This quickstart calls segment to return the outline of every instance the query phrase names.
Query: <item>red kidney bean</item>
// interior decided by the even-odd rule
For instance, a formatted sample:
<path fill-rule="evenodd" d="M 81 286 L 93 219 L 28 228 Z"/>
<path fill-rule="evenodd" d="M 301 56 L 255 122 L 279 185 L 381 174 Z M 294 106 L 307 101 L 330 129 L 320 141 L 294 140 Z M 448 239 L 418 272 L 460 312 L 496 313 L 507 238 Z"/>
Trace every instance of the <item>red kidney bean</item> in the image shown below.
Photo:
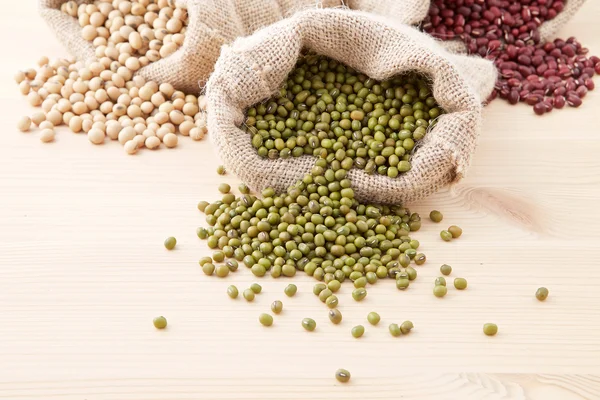
<path fill-rule="evenodd" d="M 583 68 L 581 76 L 586 75 L 589 77 L 593 76 L 595 72 L 593 68 L 585 67 L 587 68 Z"/>
<path fill-rule="evenodd" d="M 585 80 L 585 84 L 584 82 L 586 88 L 591 91 L 592 90 L 595 88 L 595 85 L 592 79 L 590 78 L 589 78 Z"/>
<path fill-rule="evenodd" d="M 548 80 L 558 86 L 564 86 L 564 82 L 561 79 L 561 78 L 555 75 L 548 77 Z"/>
<path fill-rule="evenodd" d="M 566 45 L 564 45 L 561 49 L 562 53 L 569 57 L 574 57 L 576 52 L 572 45 L 568 44 Z"/>
<path fill-rule="evenodd" d="M 542 96 L 533 94 L 529 94 L 531 95 L 527 96 L 526 103 L 530 105 L 534 105 L 537 104 L 542 101 Z"/>
<path fill-rule="evenodd" d="M 587 50 L 573 37 L 563 40 L 558 38 L 551 42 L 541 43 L 539 28 L 541 24 L 553 18 L 564 9 L 565 0 L 431 0 L 429 15 L 422 25 L 422 29 L 440 38 L 448 40 L 458 36 L 465 44 L 469 53 L 493 60 L 500 73 L 494 91 L 488 100 L 492 100 L 498 96 L 506 99 L 512 104 L 524 102 L 537 107 L 536 113 L 543 113 L 564 107 L 565 102 L 573 106 L 579 106 L 583 97 L 595 86 L 591 78 L 595 73 L 600 74 L 600 58 L 595 56 L 587 57 Z"/>
<path fill-rule="evenodd" d="M 542 75 L 547 69 L 548 71 L 548 65 L 546 64 L 542 64 L 538 66 L 537 65 L 536 71 L 538 75 Z"/>
<path fill-rule="evenodd" d="M 569 106 L 574 107 L 578 107 L 582 104 L 582 100 L 576 95 L 575 94 L 571 94 L 567 96 L 566 101 Z"/>
<path fill-rule="evenodd" d="M 554 48 L 549 54 L 554 57 L 557 58 L 561 57 L 562 53 L 560 49 L 558 48 Z"/>
<path fill-rule="evenodd" d="M 533 108 L 534 112 L 538 115 L 542 115 L 546 112 L 546 108 L 544 103 L 542 102 L 538 102 L 540 103 L 536 103 Z"/>
<path fill-rule="evenodd" d="M 516 104 L 519 102 L 520 98 L 519 92 L 516 90 L 512 90 L 509 94 L 507 98 L 510 104 Z"/>
<path fill-rule="evenodd" d="M 562 87 L 561 87 L 554 89 L 554 94 L 557 95 L 561 95 L 559 96 L 565 95 L 567 91 L 566 88 Z"/>
<path fill-rule="evenodd" d="M 534 55 L 536 56 L 531 57 L 531 64 L 535 66 L 536 67 L 542 65 L 543 61 L 543 57 L 539 55 Z"/>
<path fill-rule="evenodd" d="M 585 97 L 588 91 L 587 87 L 583 85 L 582 85 L 578 87 L 577 86 L 576 93 L 579 96 L 577 97 L 583 98 Z"/>

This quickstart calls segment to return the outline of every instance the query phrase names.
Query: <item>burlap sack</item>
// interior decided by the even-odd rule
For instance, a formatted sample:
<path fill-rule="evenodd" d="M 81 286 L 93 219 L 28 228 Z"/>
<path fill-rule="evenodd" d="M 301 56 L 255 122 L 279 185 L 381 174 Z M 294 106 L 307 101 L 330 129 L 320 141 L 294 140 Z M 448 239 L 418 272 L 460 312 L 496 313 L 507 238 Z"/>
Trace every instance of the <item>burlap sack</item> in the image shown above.
<path fill-rule="evenodd" d="M 359 169 L 354 169 L 348 174 L 354 185 L 357 198 L 368 201 L 393 204 L 408 203 L 428 196 L 447 184 L 460 180 L 468 168 L 480 129 L 482 102 L 492 91 L 497 73 L 491 63 L 482 59 L 450 54 L 430 37 L 407 25 L 369 13 L 338 9 L 324 10 L 304 11 L 264 29 L 249 37 L 236 40 L 232 45 L 224 48 L 207 85 L 207 95 L 210 111 L 208 121 L 210 135 L 226 167 L 254 189 L 259 190 L 270 186 L 281 192 L 310 170 L 316 160 L 311 156 L 272 160 L 261 158 L 252 146 L 249 135 L 238 128 L 245 119 L 244 112 L 248 107 L 273 95 L 281 86 L 304 48 L 334 58 L 376 79 L 386 79 L 410 70 L 416 70 L 431 77 L 434 97 L 447 112 L 420 143 L 412 159 L 413 169 L 395 179 L 377 175 L 369 175 Z"/>
<path fill-rule="evenodd" d="M 177 89 L 190 93 L 197 93 L 204 85 L 220 53 L 221 46 L 231 42 L 237 37 L 249 35 L 259 28 L 269 25 L 289 16 L 302 9 L 341 6 L 341 0 L 176 0 L 177 6 L 187 8 L 189 17 L 189 22 L 183 46 L 171 56 L 153 63 L 137 72 L 146 79 L 170 83 Z M 39 0 L 39 8 L 41 15 L 71 54 L 80 60 L 92 59 L 95 55 L 94 46 L 81 37 L 81 28 L 77 20 L 61 12 L 59 7 L 69 0 Z"/>
<path fill-rule="evenodd" d="M 351 9 L 361 11 L 369 12 L 384 16 L 396 18 L 398 22 L 414 25 L 418 24 L 426 18 L 429 8 L 430 0 L 345 0 L 345 5 Z"/>

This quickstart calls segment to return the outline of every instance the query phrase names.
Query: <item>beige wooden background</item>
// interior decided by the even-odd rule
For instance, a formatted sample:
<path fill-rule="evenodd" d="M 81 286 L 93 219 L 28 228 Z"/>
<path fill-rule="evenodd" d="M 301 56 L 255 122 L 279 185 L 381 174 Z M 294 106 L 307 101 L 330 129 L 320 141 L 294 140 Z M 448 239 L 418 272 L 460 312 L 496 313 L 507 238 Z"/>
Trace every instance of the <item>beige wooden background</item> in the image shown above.
<path fill-rule="evenodd" d="M 480 145 L 468 178 L 451 191 L 445 191 L 412 208 L 426 215 L 433 207 L 445 213 L 444 225 L 460 224 L 465 232 L 462 238 L 446 244 L 438 238 L 440 227 L 426 221 L 417 236 L 429 262 L 418 270 L 420 276 L 406 293 L 397 291 L 391 281 L 377 283 L 363 303 L 353 302 L 346 284 L 339 295 L 344 322 L 336 327 L 327 321 L 327 309 L 310 293 L 314 282 L 304 277 L 295 279 L 300 291 L 294 299 L 285 298 L 282 291 L 288 280 L 261 279 L 265 291 L 252 303 L 229 300 L 224 291 L 230 283 L 243 289 L 256 279 L 244 268 L 226 280 L 204 277 L 196 261 L 208 252 L 194 232 L 203 221 L 195 206 L 200 199 L 217 199 L 216 159 L 208 141 L 197 143 L 185 138 L 177 149 L 126 155 L 117 143 L 93 147 L 84 136 L 60 130 L 55 143 L 42 145 L 35 132 L 23 134 L 16 130 L 16 118 L 31 112 L 11 77 L 18 69 L 32 66 L 41 55 L 60 56 L 65 54 L 35 11 L 35 0 L 5 1 L 0 18 L 1 39 L 0 89 L 0 399 L 562 399 L 600 399 L 600 156 L 600 91 L 589 94 L 580 110 L 568 109 L 537 118 L 529 106 L 510 106 L 499 100 L 487 108 Z M 590 0 L 560 36 L 576 36 L 596 54 L 600 54 L 600 1 Z M 456 276 L 468 277 L 469 289 L 463 292 L 452 291 L 441 301 L 431 295 L 432 283 L 442 262 L 452 264 Z M 356 341 L 348 331 L 374 309 L 383 316 L 379 327 L 366 326 L 366 336 Z M 284 301 L 284 311 L 269 329 L 258 325 L 257 318 L 276 298 Z M 417 327 L 410 336 L 393 339 L 387 332 L 387 324 L 411 319 Z M 354 375 L 349 385 L 336 384 L 333 373 L 342 366 Z M 480 332 L 484 322 L 497 322 L 500 334 L 490 339 Z M 168 330 L 156 331 L 151 318 L 163 314 L 170 320 Z M 548 286 L 551 297 L 543 304 L 533 298 L 537 286 Z M 314 317 L 319 327 L 309 334 L 299 326 L 303 317 Z M 169 235 L 178 237 L 177 251 L 167 252 L 161 243 Z M 233 176 L 224 180 L 238 184 Z"/>

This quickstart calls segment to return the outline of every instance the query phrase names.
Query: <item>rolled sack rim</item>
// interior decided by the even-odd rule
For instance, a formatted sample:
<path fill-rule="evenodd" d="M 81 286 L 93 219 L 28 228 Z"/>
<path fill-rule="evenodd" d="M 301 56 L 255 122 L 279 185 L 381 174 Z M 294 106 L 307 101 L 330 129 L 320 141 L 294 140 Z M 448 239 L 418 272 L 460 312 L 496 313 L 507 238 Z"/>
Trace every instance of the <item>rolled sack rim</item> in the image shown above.
<path fill-rule="evenodd" d="M 295 65 L 303 49 L 319 50 L 304 37 L 304 31 L 312 26 L 311 21 L 318 19 L 353 19 L 356 24 L 371 24 L 371 29 L 393 31 L 400 36 L 396 39 L 409 41 L 419 49 L 419 35 L 427 36 L 407 26 L 398 27 L 365 13 L 338 9 L 304 11 L 261 30 L 249 37 L 238 39 L 230 46 L 224 46 L 216 67 L 207 84 L 207 95 L 210 112 L 208 118 L 209 134 L 226 166 L 246 183 L 253 184 L 253 171 L 277 172 L 269 179 L 275 189 L 286 190 L 279 182 L 280 177 L 293 170 L 309 172 L 314 162 L 314 156 L 310 155 L 273 160 L 260 157 L 252 146 L 250 136 L 239 128 L 244 119 L 244 113 L 247 108 L 266 99 L 281 87 L 282 79 L 276 86 L 272 84 L 274 78 L 270 75 L 270 65 L 280 58 L 280 54 L 259 53 L 266 58 L 256 60 L 253 56 L 267 42 L 291 36 L 289 47 L 295 47 L 291 66 Z M 359 197 L 368 197 L 368 200 L 389 203 L 391 198 L 404 199 L 403 191 L 415 190 L 415 182 L 426 181 L 441 186 L 462 179 L 469 165 L 474 145 L 462 152 L 456 144 L 444 139 L 437 123 L 419 144 L 419 148 L 412 160 L 413 168 L 394 179 L 376 174 L 368 175 L 362 170 L 352 169 L 349 176 L 359 181 L 375 179 L 391 189 L 388 193 L 371 193 L 367 196 L 361 189 L 357 190 Z M 402 64 L 384 74 L 373 74 L 368 68 L 361 68 L 338 57 L 334 49 L 321 48 L 318 53 L 338 60 L 377 80 L 386 79 L 401 73 L 418 69 L 425 72 L 432 82 L 432 91 L 437 101 L 447 112 L 442 119 L 453 118 L 453 113 L 463 113 L 475 122 L 470 137 L 465 133 L 464 140 L 476 142 L 481 118 L 481 102 L 479 97 L 467 83 L 452 61 L 452 55 L 437 44 L 434 52 L 424 44 L 420 50 L 431 55 L 422 66 L 410 65 L 410 69 Z M 462 108 L 453 110 L 443 105 L 449 101 L 439 89 L 439 82 L 450 77 L 460 85 Z M 261 90 L 255 94 L 236 95 L 246 83 L 240 81 L 241 72 L 250 72 L 254 80 L 253 85 Z M 228 150 L 233 147 L 239 150 L 253 152 L 253 166 L 242 166 L 231 159 L 239 154 L 231 154 Z M 445 168 L 444 173 L 438 175 L 437 182 L 427 176 L 431 168 Z M 419 168 L 427 155 L 435 157 L 437 164 Z M 260 37 L 265 29 L 274 31 L 272 35 Z M 227 99 L 224 104 L 216 104 L 214 99 Z M 239 76 L 231 76 L 234 69 L 240 72 Z M 430 46 L 434 39 L 429 39 L 426 44 Z M 333 20 L 326 26 L 335 26 Z"/>

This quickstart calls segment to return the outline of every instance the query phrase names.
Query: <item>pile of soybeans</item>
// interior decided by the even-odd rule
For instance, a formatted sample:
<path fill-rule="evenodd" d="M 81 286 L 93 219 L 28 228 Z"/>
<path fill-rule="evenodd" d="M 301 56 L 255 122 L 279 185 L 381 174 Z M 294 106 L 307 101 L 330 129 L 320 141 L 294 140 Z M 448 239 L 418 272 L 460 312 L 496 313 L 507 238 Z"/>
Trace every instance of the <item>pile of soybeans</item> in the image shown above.
<path fill-rule="evenodd" d="M 51 60 L 42 56 L 37 67 L 18 72 L 15 77 L 21 92 L 33 107 L 41 107 L 41 111 L 19 119 L 18 128 L 24 132 L 36 127 L 41 131 L 40 140 L 51 143 L 55 138 L 55 128 L 65 124 L 73 133 L 85 133 L 92 144 L 104 144 L 106 137 L 120 142 L 128 154 L 135 154 L 140 148 L 157 149 L 163 144 L 168 148 L 177 146 L 180 134 L 196 140 L 202 140 L 207 133 L 204 97 L 175 90 L 169 83 L 149 81 L 135 75 L 138 70 L 175 52 L 183 43 L 187 22 L 187 11 L 166 0 L 97 0 L 90 4 L 80 4 L 70 1 L 62 5 L 61 11 L 79 20 L 83 38 L 92 42 L 96 50 L 96 58 L 83 62 L 71 58 Z"/>

